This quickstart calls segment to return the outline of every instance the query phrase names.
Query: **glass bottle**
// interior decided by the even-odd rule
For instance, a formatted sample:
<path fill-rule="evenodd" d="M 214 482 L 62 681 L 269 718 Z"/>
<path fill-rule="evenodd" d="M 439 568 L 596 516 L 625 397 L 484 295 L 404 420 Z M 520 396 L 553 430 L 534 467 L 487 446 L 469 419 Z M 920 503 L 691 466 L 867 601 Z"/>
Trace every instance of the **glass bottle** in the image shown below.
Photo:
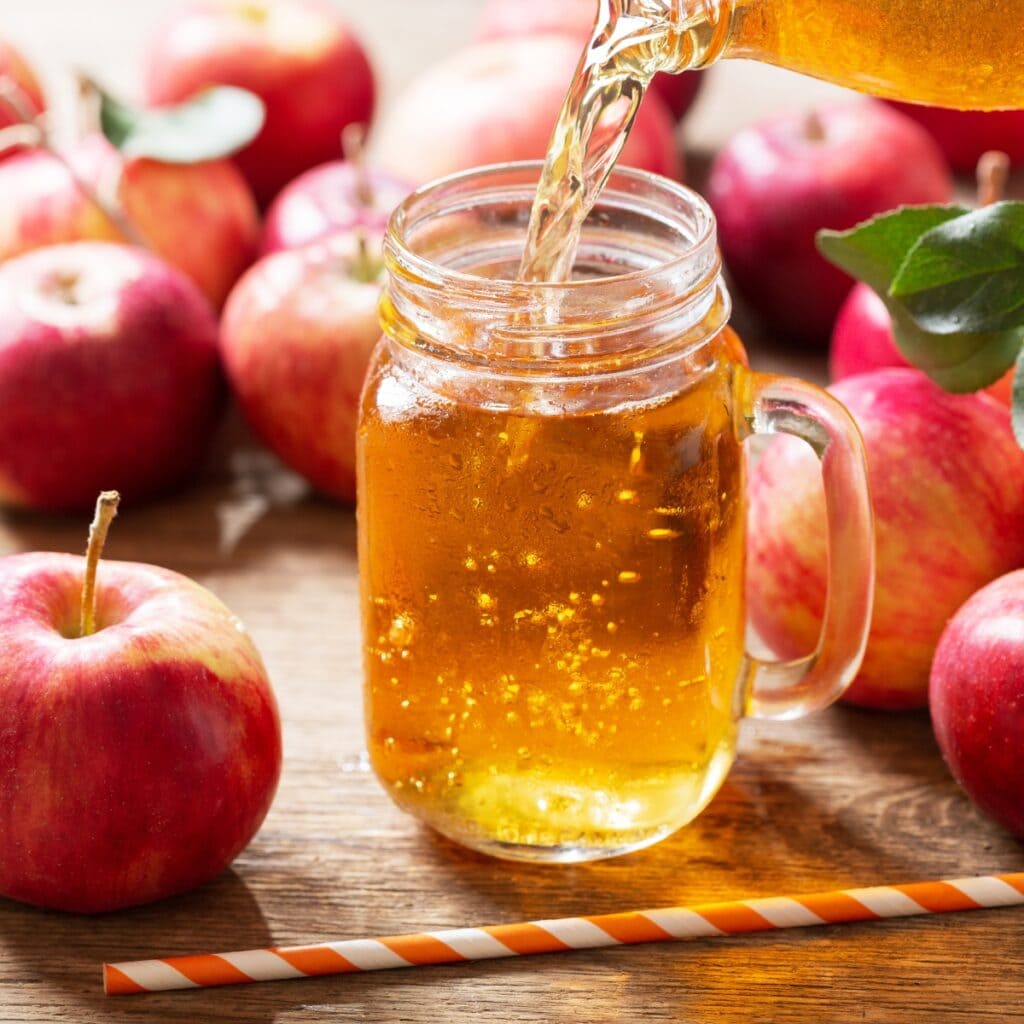
<path fill-rule="evenodd" d="M 746 58 L 775 65 L 875 95 L 961 109 L 1024 108 L 1024 0 L 603 0 L 611 9 L 670 25 L 668 63 L 676 72 L 703 67 L 725 58 Z"/>

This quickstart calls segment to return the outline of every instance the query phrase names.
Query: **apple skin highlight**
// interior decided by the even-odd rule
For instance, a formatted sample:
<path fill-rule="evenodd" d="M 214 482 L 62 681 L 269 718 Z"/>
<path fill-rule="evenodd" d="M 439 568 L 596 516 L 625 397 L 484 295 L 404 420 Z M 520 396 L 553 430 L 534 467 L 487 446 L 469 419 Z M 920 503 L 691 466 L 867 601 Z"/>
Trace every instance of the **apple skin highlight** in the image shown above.
<path fill-rule="evenodd" d="M 0 749 L 0 895 L 49 908 L 87 913 L 113 910 L 157 900 L 197 886 L 221 872 L 248 843 L 268 811 L 277 786 L 281 762 L 281 736 L 277 706 L 258 653 L 237 619 L 210 593 L 189 579 L 164 569 L 132 563 L 102 562 L 98 575 L 97 632 L 85 637 L 75 637 L 85 559 L 68 554 L 32 553 L 0 559 L 0 704 L 3 708 Z"/>

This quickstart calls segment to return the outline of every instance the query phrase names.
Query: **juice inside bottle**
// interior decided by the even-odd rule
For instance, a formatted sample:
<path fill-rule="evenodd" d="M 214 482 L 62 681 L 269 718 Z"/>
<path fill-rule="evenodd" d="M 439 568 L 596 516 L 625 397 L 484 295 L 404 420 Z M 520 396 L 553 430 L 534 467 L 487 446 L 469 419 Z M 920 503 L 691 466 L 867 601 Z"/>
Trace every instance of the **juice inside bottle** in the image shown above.
<path fill-rule="evenodd" d="M 942 106 L 977 109 L 1024 108 L 1024 0 L 737 0 L 723 56 L 754 58 L 877 95 Z M 687 0 L 693 6 L 715 7 L 721 1 Z"/>

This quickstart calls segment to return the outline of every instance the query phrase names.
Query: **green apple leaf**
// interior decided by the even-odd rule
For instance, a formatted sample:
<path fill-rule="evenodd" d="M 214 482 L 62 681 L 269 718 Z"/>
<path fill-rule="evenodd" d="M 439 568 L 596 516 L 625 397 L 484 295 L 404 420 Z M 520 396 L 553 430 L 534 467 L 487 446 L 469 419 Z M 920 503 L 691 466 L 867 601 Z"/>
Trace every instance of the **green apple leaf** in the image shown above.
<path fill-rule="evenodd" d="M 1024 349 L 1022 349 L 1016 365 L 1012 393 L 1012 417 L 1015 434 L 1019 445 L 1024 449 Z"/>
<path fill-rule="evenodd" d="M 130 106 L 100 90 L 100 121 L 103 134 L 126 158 L 146 158 L 170 164 L 190 164 L 229 156 L 251 142 L 262 128 L 265 115 L 264 105 L 256 95 L 246 90 L 228 86 L 215 86 L 203 90 L 178 106 L 140 109 Z"/>
<path fill-rule="evenodd" d="M 982 333 L 947 334 L 939 335 L 922 330 L 904 310 L 895 306 L 889 308 L 893 316 L 894 337 L 900 351 L 911 364 L 924 372 L 945 390 L 955 393 L 969 393 L 978 391 L 996 382 L 1014 365 L 1024 343 L 1024 329 Z"/>
<path fill-rule="evenodd" d="M 929 333 L 946 335 L 970 332 L 992 332 L 1020 327 L 1024 322 L 1024 202 L 1001 202 L 953 219 L 924 232 L 910 250 L 889 288 L 890 297 L 900 301 L 918 325 Z"/>
<path fill-rule="evenodd" d="M 841 232 L 825 230 L 818 233 L 817 240 L 818 246 L 825 258 L 857 279 L 865 282 L 884 298 L 913 246 L 928 231 L 965 215 L 969 212 L 966 208 L 946 206 L 923 206 L 919 207 L 904 207 L 872 219 L 850 230 Z"/>
<path fill-rule="evenodd" d="M 1015 214 L 1002 213 L 982 238 L 973 218 L 978 216 L 962 207 L 907 207 L 875 218 L 847 232 L 822 231 L 818 237 L 819 248 L 827 259 L 873 288 L 884 301 L 892 317 L 896 343 L 909 362 L 926 373 L 944 389 L 955 392 L 974 392 L 995 382 L 1014 364 L 1024 343 L 1024 302 L 1017 304 L 1006 275 L 1012 261 L 1011 252 L 1024 227 Z M 989 253 L 989 238 L 1000 237 L 998 253 Z M 967 221 L 966 231 L 958 231 L 958 226 Z M 998 204 L 1015 207 L 1023 204 Z"/>

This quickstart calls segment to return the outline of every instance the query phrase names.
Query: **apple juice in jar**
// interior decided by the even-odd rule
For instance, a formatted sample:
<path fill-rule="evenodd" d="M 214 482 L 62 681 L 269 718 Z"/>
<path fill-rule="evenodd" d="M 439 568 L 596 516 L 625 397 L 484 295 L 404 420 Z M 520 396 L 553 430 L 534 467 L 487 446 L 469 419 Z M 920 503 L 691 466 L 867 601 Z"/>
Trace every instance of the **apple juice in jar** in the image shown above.
<path fill-rule="evenodd" d="M 742 348 L 729 329 L 713 240 L 686 265 L 657 264 L 666 254 L 667 224 L 645 226 L 626 198 L 613 196 L 591 240 L 585 235 L 577 266 L 590 289 L 518 284 L 514 279 L 533 193 L 520 172 L 486 176 L 473 211 L 459 206 L 470 177 L 425 194 L 395 219 L 388 244 L 391 284 L 383 307 L 386 335 L 370 372 L 359 439 L 359 507 L 369 747 L 374 768 L 398 804 L 460 841 L 486 850 L 557 849 L 568 859 L 628 849 L 657 839 L 694 817 L 715 792 L 733 760 L 743 633 L 743 452 L 733 416 L 732 387 Z"/>

